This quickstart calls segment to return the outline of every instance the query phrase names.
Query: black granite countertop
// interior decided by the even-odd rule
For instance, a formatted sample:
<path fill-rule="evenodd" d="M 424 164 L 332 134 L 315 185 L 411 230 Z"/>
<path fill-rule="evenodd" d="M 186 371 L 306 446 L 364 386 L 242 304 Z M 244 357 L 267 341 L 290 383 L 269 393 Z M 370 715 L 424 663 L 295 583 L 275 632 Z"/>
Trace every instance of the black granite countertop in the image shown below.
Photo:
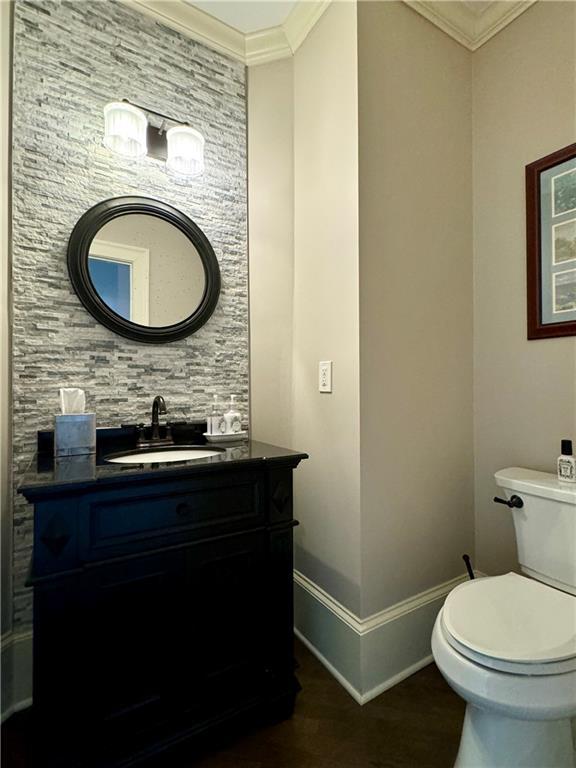
<path fill-rule="evenodd" d="M 295 466 L 303 459 L 308 458 L 307 454 L 276 446 L 254 441 L 248 441 L 216 446 L 212 445 L 194 446 L 209 449 L 221 449 L 212 457 L 175 462 L 141 463 L 128 465 L 108 462 L 105 457 L 117 452 L 112 449 L 103 455 L 101 451 L 91 456 L 79 456 L 54 459 L 53 455 L 40 452 L 36 454 L 18 486 L 18 491 L 30 500 L 56 493 L 73 493 L 96 485 L 103 488 L 129 482 L 148 482 L 162 475 L 162 479 L 175 478 L 208 472 L 266 462 L 287 462 Z"/>

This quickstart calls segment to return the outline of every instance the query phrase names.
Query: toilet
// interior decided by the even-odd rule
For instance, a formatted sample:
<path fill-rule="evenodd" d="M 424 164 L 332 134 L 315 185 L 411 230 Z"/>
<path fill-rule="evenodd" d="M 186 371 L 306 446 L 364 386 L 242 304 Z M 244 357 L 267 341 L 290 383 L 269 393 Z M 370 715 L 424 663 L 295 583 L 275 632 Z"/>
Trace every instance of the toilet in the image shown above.
<path fill-rule="evenodd" d="M 513 573 L 470 580 L 452 590 L 438 616 L 432 633 L 432 652 L 437 665 L 448 684 L 468 703 L 455 768 L 576 768 L 571 719 L 576 717 L 576 487 L 559 482 L 555 475 L 519 468 L 508 468 L 495 473 L 496 482 L 509 501 L 515 496 L 522 500 L 512 510 L 520 567 L 524 575 Z"/>

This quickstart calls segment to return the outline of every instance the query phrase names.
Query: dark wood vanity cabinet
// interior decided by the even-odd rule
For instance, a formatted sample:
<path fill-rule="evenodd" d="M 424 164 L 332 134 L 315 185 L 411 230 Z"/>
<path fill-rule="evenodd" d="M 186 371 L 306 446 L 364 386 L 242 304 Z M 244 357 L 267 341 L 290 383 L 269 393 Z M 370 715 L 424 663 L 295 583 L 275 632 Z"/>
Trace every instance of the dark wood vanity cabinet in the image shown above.
<path fill-rule="evenodd" d="M 119 766 L 135 764 L 197 737 L 209 742 L 224 728 L 247 721 L 290 715 L 297 690 L 292 648 L 292 471 L 304 455 L 295 453 L 281 459 L 171 473 L 143 477 L 129 474 L 110 483 L 94 482 L 85 485 L 25 488 L 22 492 L 35 504 L 35 540 L 31 583 L 34 587 L 34 711 L 38 765 Z"/>

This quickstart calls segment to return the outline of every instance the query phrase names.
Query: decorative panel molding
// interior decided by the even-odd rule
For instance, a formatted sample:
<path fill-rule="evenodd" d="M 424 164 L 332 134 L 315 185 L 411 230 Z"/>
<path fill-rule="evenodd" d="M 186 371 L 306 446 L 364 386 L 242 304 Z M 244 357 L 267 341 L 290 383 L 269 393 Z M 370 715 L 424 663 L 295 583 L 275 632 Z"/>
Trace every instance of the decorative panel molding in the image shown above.
<path fill-rule="evenodd" d="M 308 592 L 357 634 L 361 636 L 370 633 L 391 621 L 401 618 L 405 615 L 447 596 L 452 589 L 467 580 L 468 576 L 464 574 L 400 602 L 366 618 L 360 618 L 303 574 L 295 569 L 294 574 L 294 582 Z"/>

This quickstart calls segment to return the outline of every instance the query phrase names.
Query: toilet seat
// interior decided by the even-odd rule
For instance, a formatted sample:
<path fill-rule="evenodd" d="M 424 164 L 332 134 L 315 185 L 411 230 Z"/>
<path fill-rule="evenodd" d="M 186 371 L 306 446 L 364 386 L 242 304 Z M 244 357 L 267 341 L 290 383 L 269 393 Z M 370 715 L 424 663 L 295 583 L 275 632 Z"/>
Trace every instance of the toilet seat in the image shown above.
<path fill-rule="evenodd" d="M 501 576 L 478 579 L 461 584 L 448 595 L 442 611 L 441 628 L 446 640 L 456 651 L 485 667 L 520 675 L 554 675 L 576 670 L 576 597 L 514 573 Z"/>

